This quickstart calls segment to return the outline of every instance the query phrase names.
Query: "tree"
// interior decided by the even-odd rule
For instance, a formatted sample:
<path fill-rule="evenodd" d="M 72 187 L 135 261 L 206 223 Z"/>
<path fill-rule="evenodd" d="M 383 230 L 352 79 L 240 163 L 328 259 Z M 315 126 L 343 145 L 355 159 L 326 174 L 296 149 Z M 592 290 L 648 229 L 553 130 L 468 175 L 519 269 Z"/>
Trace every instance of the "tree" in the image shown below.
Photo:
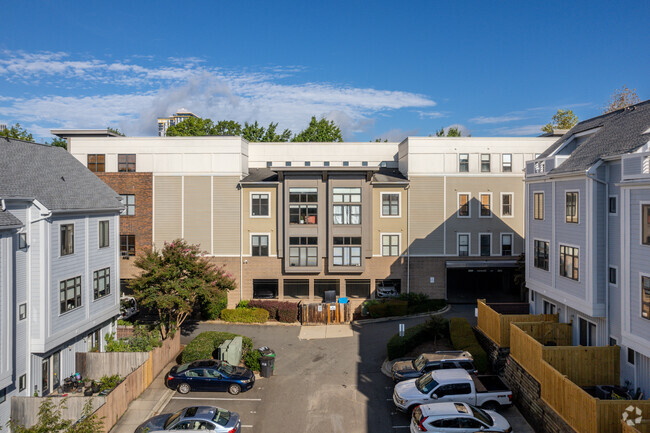
<path fill-rule="evenodd" d="M 636 89 L 630 89 L 626 86 L 624 86 L 620 89 L 616 89 L 605 106 L 603 108 L 603 114 L 609 113 L 638 103 L 640 102 L 640 98 L 636 93 Z"/>
<path fill-rule="evenodd" d="M 107 127 L 107 129 L 108 131 L 118 135 L 120 136 L 124 136 L 126 135 L 119 130 L 120 129 L 109 127 Z"/>
<path fill-rule="evenodd" d="M 67 149 L 67 140 L 63 138 L 56 137 L 49 143 L 51 146 L 60 147 Z"/>
<path fill-rule="evenodd" d="M 242 136 L 242 129 L 241 124 L 235 121 L 231 120 L 224 120 L 216 123 L 207 135 L 218 136 Z M 207 119 L 211 124 L 211 120 Z"/>
<path fill-rule="evenodd" d="M 341 131 L 339 127 L 335 123 L 324 118 L 317 120 L 315 116 L 312 116 L 309 126 L 304 130 L 298 133 L 291 141 L 296 142 L 343 142 Z"/>
<path fill-rule="evenodd" d="M 452 137 L 460 137 L 463 135 L 458 127 L 448 127 L 446 131 L 445 132 L 445 128 L 441 128 L 440 130 L 436 131 L 435 136 L 438 137 L 445 137 L 443 136 Z"/>
<path fill-rule="evenodd" d="M 14 433 L 92 433 L 103 431 L 103 420 L 98 418 L 94 411 L 91 398 L 84 405 L 81 419 L 77 422 L 62 419 L 62 409 L 65 408 L 66 399 L 60 400 L 60 404 L 56 405 L 53 398 L 45 398 L 39 406 L 38 420 L 34 426 L 28 428 L 21 425 L 12 420 L 8 423 L 11 429 Z"/>
<path fill-rule="evenodd" d="M 276 131 L 278 124 L 271 122 L 267 128 L 260 126 L 256 120 L 254 123 L 250 124 L 246 122 L 242 131 L 242 137 L 250 142 L 287 142 L 291 137 L 291 130 L 285 129 L 281 134 L 277 134 Z"/>
<path fill-rule="evenodd" d="M 20 123 L 16 123 L 16 124 L 1 131 L 0 132 L 0 136 L 4 136 L 10 138 L 16 139 L 33 142 L 33 138 L 32 134 L 25 129 L 20 126 Z"/>
<path fill-rule="evenodd" d="M 556 113 L 552 116 L 552 121 L 541 128 L 542 131 L 548 133 L 552 133 L 554 129 L 570 129 L 578 123 L 578 119 L 572 110 L 566 110 L 558 109 Z"/>
<path fill-rule="evenodd" d="M 212 120 L 192 117 L 184 120 L 176 125 L 173 125 L 168 128 L 166 132 L 166 136 L 200 136 L 213 135 L 212 133 L 214 126 Z"/>
<path fill-rule="evenodd" d="M 135 266 L 142 270 L 141 274 L 130 282 L 130 286 L 134 292 L 134 297 L 143 308 L 154 311 L 158 314 L 161 337 L 165 339 L 176 331 L 190 314 L 204 304 L 223 297 L 226 292 L 235 288 L 236 284 L 231 274 L 212 264 L 202 255 L 198 247 L 179 239 L 165 244 L 162 250 L 147 250 L 135 260 Z"/>

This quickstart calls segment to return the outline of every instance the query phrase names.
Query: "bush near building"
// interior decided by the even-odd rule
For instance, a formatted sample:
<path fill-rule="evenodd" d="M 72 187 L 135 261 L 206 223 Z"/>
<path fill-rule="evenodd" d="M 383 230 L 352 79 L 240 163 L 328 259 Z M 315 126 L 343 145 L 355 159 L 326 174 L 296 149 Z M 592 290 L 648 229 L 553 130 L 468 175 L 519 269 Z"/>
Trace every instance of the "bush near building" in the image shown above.
<path fill-rule="evenodd" d="M 475 366 L 480 373 L 484 373 L 487 369 L 488 364 L 487 359 L 487 355 L 476 339 L 473 329 L 467 320 L 463 318 L 451 318 L 449 324 L 450 339 L 455 350 L 463 350 L 469 352 L 473 357 Z"/>
<path fill-rule="evenodd" d="M 225 309 L 221 311 L 221 319 L 228 322 L 255 323 L 263 323 L 267 321 L 269 317 L 269 314 L 267 310 L 259 308 L 238 308 L 234 309 Z"/>
<path fill-rule="evenodd" d="M 293 302 L 286 301 L 266 300 L 253 300 L 245 302 L 242 301 L 237 307 L 257 308 L 266 309 L 269 313 L 269 319 L 274 319 L 286 323 L 292 323 L 298 321 L 298 304 Z"/>
<path fill-rule="evenodd" d="M 376 318 L 400 316 L 438 311 L 446 306 L 446 301 L 443 299 L 429 299 L 428 295 L 417 293 L 411 293 L 407 294 L 402 294 L 393 299 L 373 300 L 368 300 L 363 303 L 363 309 L 367 311 L 371 318 Z"/>

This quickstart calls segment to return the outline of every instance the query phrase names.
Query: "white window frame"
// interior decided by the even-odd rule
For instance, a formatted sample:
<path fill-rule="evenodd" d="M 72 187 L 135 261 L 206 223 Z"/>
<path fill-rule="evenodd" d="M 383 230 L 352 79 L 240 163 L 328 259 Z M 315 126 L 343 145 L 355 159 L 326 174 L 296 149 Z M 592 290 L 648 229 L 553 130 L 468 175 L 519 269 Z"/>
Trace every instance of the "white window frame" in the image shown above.
<path fill-rule="evenodd" d="M 458 234 L 457 232 L 457 237 L 456 248 L 457 246 L 456 255 L 459 257 L 467 257 L 472 256 L 471 249 L 471 233 L 469 232 L 459 232 Z M 460 236 L 464 236 L 462 235 L 467 235 L 468 237 L 468 252 L 467 256 L 460 256 L 460 244 L 459 239 L 460 241 Z"/>
<path fill-rule="evenodd" d="M 249 233 L 249 252 L 248 256 L 253 257 L 272 257 L 271 253 L 272 249 L 271 248 L 272 242 L 271 237 L 271 233 L 265 233 L 261 232 L 261 233 L 256 232 L 254 233 Z M 252 237 L 255 236 L 267 236 L 268 238 L 268 255 L 266 256 L 253 256 L 252 253 L 252 247 L 253 249 L 252 241 Z"/>
<path fill-rule="evenodd" d="M 608 215 L 611 216 L 618 216 L 619 212 L 619 204 L 618 195 L 609 195 L 608 198 L 607 207 L 608 205 Z M 614 198 L 616 201 L 616 212 L 610 212 L 610 206 L 609 208 L 610 202 L 609 204 L 611 198 Z"/>
<path fill-rule="evenodd" d="M 583 251 L 581 247 L 576 245 L 557 242 L 557 252 L 558 252 L 556 265 L 558 266 L 557 271 L 558 269 L 558 276 L 577 283 L 581 282 L 582 270 L 583 270 L 582 261 L 582 257 L 579 252 Z M 561 265 L 561 247 L 563 246 L 578 249 L 578 256 L 579 264 L 578 275 L 578 279 L 576 280 L 568 276 L 561 275 L 559 266 Z M 551 269 L 551 265 L 549 261 L 549 270 Z M 549 259 L 550 261 L 550 254 Z"/>
<path fill-rule="evenodd" d="M 481 218 L 492 218 L 494 215 L 494 210 L 493 193 L 491 192 L 479 192 L 479 208 L 478 217 Z M 482 201 L 481 199 L 483 195 L 489 195 L 490 199 L 490 215 L 488 216 L 483 216 L 481 215 L 482 205 Z"/>
<path fill-rule="evenodd" d="M 650 321 L 650 318 L 644 318 L 642 314 L 643 310 L 643 293 L 639 293 L 640 297 L 639 308 L 639 317 L 644 320 Z M 638 290 L 642 291 L 642 279 L 643 277 L 650 278 L 650 273 L 639 272 L 638 286 Z"/>
<path fill-rule="evenodd" d="M 483 257 L 490 257 L 493 255 L 492 252 L 493 247 L 492 238 L 492 233 L 486 232 L 479 232 L 478 235 L 478 256 Z M 481 254 L 481 238 L 484 234 L 485 235 L 489 236 L 490 242 L 490 248 L 489 255 L 485 256 Z"/>
<path fill-rule="evenodd" d="M 383 257 L 399 257 L 402 255 L 401 244 L 402 246 L 401 233 L 380 232 L 379 241 L 379 251 L 381 252 L 380 256 Z M 383 237 L 386 236 L 396 236 L 394 235 L 398 236 L 398 252 L 397 256 L 384 256 L 383 253 Z"/>
<path fill-rule="evenodd" d="M 262 192 L 258 192 L 250 191 L 249 194 L 249 217 L 257 219 L 258 218 L 271 218 L 271 193 L 267 191 Z M 267 196 L 268 204 L 268 214 L 264 216 L 265 215 L 254 216 L 252 213 L 253 205 L 252 201 L 253 199 L 252 195 L 265 195 Z"/>
<path fill-rule="evenodd" d="M 609 265 L 607 269 L 607 282 L 610 286 L 614 287 L 618 287 L 618 283 L 620 279 L 619 269 L 618 266 L 613 265 Z M 610 268 L 615 269 L 616 273 L 616 283 L 611 283 L 609 278 Z"/>
<path fill-rule="evenodd" d="M 472 217 L 471 206 L 471 204 L 472 196 L 470 192 L 457 192 L 457 209 L 456 214 L 457 218 L 460 218 L 467 219 Z M 467 195 L 468 197 L 468 216 L 461 216 L 460 213 L 460 195 Z"/>
<path fill-rule="evenodd" d="M 385 218 L 401 218 L 402 214 L 401 212 L 402 206 L 402 198 L 401 191 L 392 192 L 386 191 L 382 191 L 380 194 L 380 217 Z M 398 214 L 396 215 L 385 215 L 383 212 L 383 199 L 384 195 L 394 195 L 397 194 L 398 196 Z"/>
<path fill-rule="evenodd" d="M 506 173 L 512 173 L 513 171 L 513 154 L 511 153 L 505 153 L 501 154 L 501 172 Z M 510 170 L 509 171 L 505 171 L 504 169 L 505 165 L 505 161 L 504 157 L 505 155 L 509 155 L 510 156 L 510 160 L 509 162 L 510 166 Z"/>
<path fill-rule="evenodd" d="M 491 173 L 492 161 L 491 162 L 492 154 L 490 153 L 480 153 L 479 156 L 479 172 L 484 173 Z M 483 155 L 487 155 L 488 156 L 488 160 L 487 161 L 489 165 L 487 172 L 483 170 Z"/>
<path fill-rule="evenodd" d="M 514 239 L 514 233 L 512 232 L 504 232 L 500 233 L 500 246 L 499 255 L 503 257 L 510 257 L 515 256 Z M 511 255 L 509 256 L 503 256 L 502 252 L 503 248 L 503 237 L 508 235 L 511 237 Z"/>
<path fill-rule="evenodd" d="M 514 218 L 514 193 L 512 192 L 501 192 L 500 195 L 500 214 L 501 218 Z M 510 215 L 504 215 L 503 212 L 503 197 L 507 195 L 510 195 L 511 201 L 510 203 L 511 213 Z"/>

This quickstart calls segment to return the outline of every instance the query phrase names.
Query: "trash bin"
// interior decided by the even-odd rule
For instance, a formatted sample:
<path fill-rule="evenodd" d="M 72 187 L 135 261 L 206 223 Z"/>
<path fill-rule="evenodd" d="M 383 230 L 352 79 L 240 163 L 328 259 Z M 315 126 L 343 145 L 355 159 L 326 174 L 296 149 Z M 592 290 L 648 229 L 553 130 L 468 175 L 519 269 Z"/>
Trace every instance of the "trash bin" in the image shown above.
<path fill-rule="evenodd" d="M 260 370 L 261 376 L 267 378 L 272 376 L 273 374 L 274 362 L 275 358 L 270 356 L 264 356 L 260 358 Z"/>
<path fill-rule="evenodd" d="M 268 357 L 275 358 L 276 354 L 273 350 L 268 347 L 264 346 L 261 347 L 257 349 L 259 353 L 260 353 L 262 357 Z M 273 371 L 274 369 L 274 361 L 273 363 Z"/>

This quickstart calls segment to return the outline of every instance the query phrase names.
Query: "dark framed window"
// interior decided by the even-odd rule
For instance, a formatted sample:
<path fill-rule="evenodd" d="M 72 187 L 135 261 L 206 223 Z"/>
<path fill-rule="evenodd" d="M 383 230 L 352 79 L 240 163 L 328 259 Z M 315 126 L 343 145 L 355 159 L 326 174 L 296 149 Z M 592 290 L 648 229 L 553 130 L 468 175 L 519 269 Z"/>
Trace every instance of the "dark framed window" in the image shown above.
<path fill-rule="evenodd" d="M 501 255 L 504 256 L 511 256 L 512 254 L 513 235 L 511 234 L 502 234 L 501 237 Z"/>
<path fill-rule="evenodd" d="M 615 338 L 611 337 L 609 339 L 609 346 L 616 346 L 617 344 L 617 340 Z"/>
<path fill-rule="evenodd" d="M 468 194 L 459 194 L 458 197 L 458 216 L 461 217 L 469 217 L 470 215 L 470 210 L 469 206 L 470 200 L 470 195 Z"/>
<path fill-rule="evenodd" d="M 328 167 L 330 166 L 330 162 L 328 161 L 324 161 L 324 167 Z"/>
<path fill-rule="evenodd" d="M 579 280 L 579 250 L 578 248 L 560 245 L 560 275 L 577 281 Z"/>
<path fill-rule="evenodd" d="M 627 350 L 627 362 L 632 365 L 636 364 L 635 363 L 635 352 L 633 349 L 629 348 Z"/>
<path fill-rule="evenodd" d="M 273 299 L 278 297 L 278 280 L 268 279 L 253 279 L 253 299 Z"/>
<path fill-rule="evenodd" d="M 579 344 L 582 346 L 596 346 L 596 325 L 582 318 L 579 318 Z"/>
<path fill-rule="evenodd" d="M 491 209 L 491 198 L 490 194 L 480 194 L 481 207 L 480 212 L 480 216 L 483 217 L 490 217 L 492 216 Z"/>
<path fill-rule="evenodd" d="M 566 223 L 578 223 L 578 192 L 567 192 L 566 195 L 565 205 L 566 213 Z"/>
<path fill-rule="evenodd" d="M 283 286 L 283 293 L 284 297 L 295 298 L 309 298 L 309 280 L 305 279 L 284 279 Z"/>
<path fill-rule="evenodd" d="M 106 296 L 110 294 L 110 268 L 105 268 L 100 270 L 93 272 L 93 283 L 94 299 L 96 300 L 102 297 Z"/>
<path fill-rule="evenodd" d="M 0 390 L 0 404 L 5 402 L 6 400 L 6 388 Z"/>
<path fill-rule="evenodd" d="M 610 284 L 617 284 L 617 269 L 613 267 L 609 267 L 608 272 L 608 280 Z"/>
<path fill-rule="evenodd" d="M 110 243 L 109 228 L 109 222 L 110 221 L 107 220 L 103 221 L 99 221 L 99 248 L 101 248 L 108 247 Z"/>
<path fill-rule="evenodd" d="M 60 255 L 62 256 L 69 255 L 74 253 L 74 224 L 64 224 L 60 226 Z"/>
<path fill-rule="evenodd" d="M 468 234 L 459 234 L 458 237 L 458 255 L 461 256 L 469 256 L 469 243 L 470 235 Z"/>
<path fill-rule="evenodd" d="M 382 203 L 382 216 L 400 216 L 400 207 L 399 203 L 400 193 L 381 193 Z"/>
<path fill-rule="evenodd" d="M 92 172 L 105 172 L 105 154 L 87 154 L 87 168 Z"/>
<path fill-rule="evenodd" d="M 361 237 L 334 237 L 333 240 L 334 247 L 333 248 L 333 259 L 332 264 L 335 266 L 361 266 Z"/>
<path fill-rule="evenodd" d="M 502 204 L 502 208 L 501 215 L 504 217 L 508 217 L 513 216 L 513 208 L 512 203 L 513 199 L 513 195 L 509 193 L 505 194 L 501 195 Z"/>
<path fill-rule="evenodd" d="M 324 298 L 324 291 L 335 291 L 337 297 L 340 296 L 340 279 L 325 279 L 321 280 L 314 280 L 314 297 Z"/>
<path fill-rule="evenodd" d="M 135 214 L 135 195 L 133 194 L 121 194 L 122 202 L 122 204 L 126 207 L 121 211 L 121 215 L 130 216 L 134 216 Z"/>
<path fill-rule="evenodd" d="M 24 374 L 20 376 L 19 381 L 19 391 L 24 391 L 26 388 L 26 374 Z"/>
<path fill-rule="evenodd" d="M 370 290 L 371 284 L 370 280 L 352 280 L 348 279 L 345 284 L 346 286 L 345 293 L 347 297 L 356 298 L 366 298 L 370 296 Z"/>
<path fill-rule="evenodd" d="M 645 245 L 650 245 L 650 205 L 642 205 L 642 243 Z"/>
<path fill-rule="evenodd" d="M 646 319 L 650 319 L 650 277 L 646 276 L 641 276 L 641 286 L 642 294 L 641 292 L 642 302 L 642 317 Z"/>
<path fill-rule="evenodd" d="M 544 218 L 544 193 L 539 192 L 535 192 L 537 193 L 534 193 L 534 219 L 537 220 L 543 220 Z"/>
<path fill-rule="evenodd" d="M 544 300 L 543 303 L 543 314 L 555 314 L 557 309 L 556 305 Z"/>
<path fill-rule="evenodd" d="M 382 234 L 382 256 L 400 256 L 399 245 L 399 235 L 393 234 Z"/>
<path fill-rule="evenodd" d="M 64 313 L 75 309 L 81 306 L 81 276 L 77 276 L 60 282 L 60 313 Z"/>
<path fill-rule="evenodd" d="M 318 266 L 318 248 L 315 246 L 290 246 L 289 251 L 289 264 L 291 267 Z"/>
<path fill-rule="evenodd" d="M 122 257 L 134 256 L 136 255 L 135 250 L 135 235 L 120 235 L 120 249 Z"/>
<path fill-rule="evenodd" d="M 269 244 L 269 235 L 251 235 L 251 256 L 268 256 Z"/>
<path fill-rule="evenodd" d="M 489 234 L 480 234 L 480 255 L 483 256 L 490 256 L 491 254 L 491 235 Z"/>
<path fill-rule="evenodd" d="M 136 172 L 136 154 L 118 154 L 118 172 Z"/>
<path fill-rule="evenodd" d="M 26 233 L 19 233 L 18 236 L 18 248 L 21 249 L 26 249 L 27 247 L 27 238 Z"/>
<path fill-rule="evenodd" d="M 368 165 L 368 161 L 362 161 L 362 166 L 367 167 Z"/>
<path fill-rule="evenodd" d="M 618 213 L 617 212 L 617 197 L 615 196 L 610 196 L 609 198 L 608 205 L 609 213 L 614 214 Z"/>
<path fill-rule="evenodd" d="M 19 305 L 19 320 L 23 320 L 26 319 L 27 315 L 27 304 L 25 303 L 23 303 Z"/>
<path fill-rule="evenodd" d="M 311 166 L 311 162 L 309 161 L 305 161 L 304 164 L 305 167 L 307 167 Z"/>
<path fill-rule="evenodd" d="M 285 165 L 286 167 L 290 167 L 292 165 L 291 161 L 285 161 Z"/>
<path fill-rule="evenodd" d="M 512 154 L 502 154 L 502 172 L 512 172 Z"/>
<path fill-rule="evenodd" d="M 272 163 L 271 161 L 267 161 L 266 163 L 266 167 L 268 168 L 272 167 Z"/>
<path fill-rule="evenodd" d="M 347 167 L 348 165 L 349 167 L 349 161 L 343 161 L 343 166 Z"/>
<path fill-rule="evenodd" d="M 491 171 L 490 160 L 491 155 L 489 154 L 481 154 L 481 172 L 489 172 Z"/>
<path fill-rule="evenodd" d="M 469 172 L 469 155 L 466 153 L 463 153 L 459 154 L 459 172 Z"/>
<path fill-rule="evenodd" d="M 549 242 L 537 240 L 534 240 L 534 267 L 548 271 L 549 269 Z"/>
<path fill-rule="evenodd" d="M 318 199 L 318 192 L 317 188 L 290 188 L 289 193 L 289 200 L 290 204 L 289 208 L 290 220 L 290 224 L 317 224 L 317 219 L 318 207 L 317 203 Z"/>

